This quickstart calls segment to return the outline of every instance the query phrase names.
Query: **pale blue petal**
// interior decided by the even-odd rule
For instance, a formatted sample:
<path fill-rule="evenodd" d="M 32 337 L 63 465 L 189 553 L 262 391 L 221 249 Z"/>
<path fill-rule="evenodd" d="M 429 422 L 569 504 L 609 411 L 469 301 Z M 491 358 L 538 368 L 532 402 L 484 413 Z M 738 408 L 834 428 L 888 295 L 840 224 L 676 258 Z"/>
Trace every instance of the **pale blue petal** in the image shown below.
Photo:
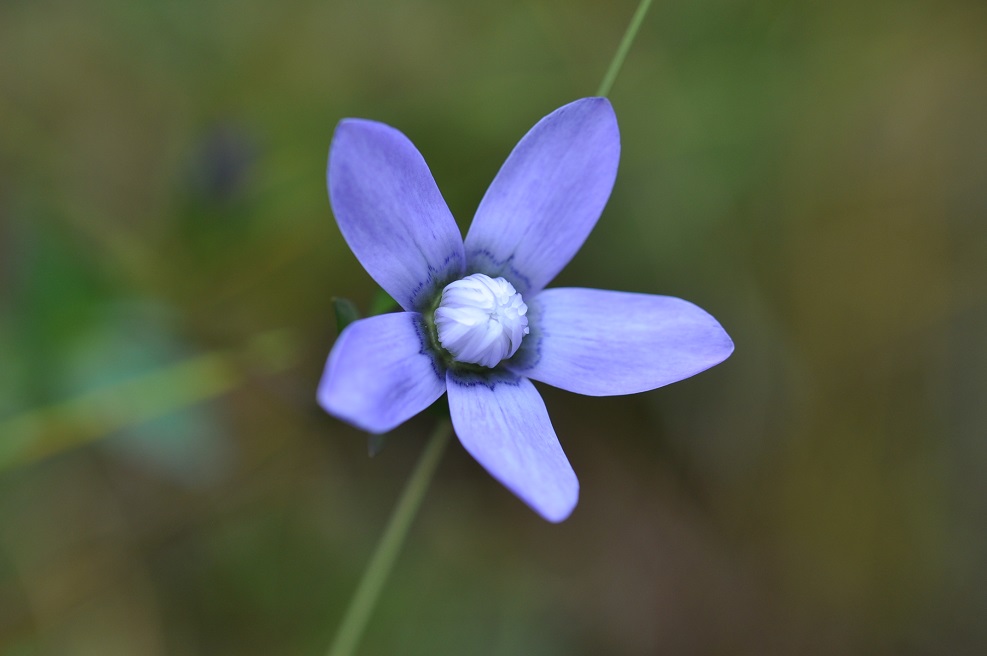
<path fill-rule="evenodd" d="M 532 331 L 509 366 L 515 372 L 563 389 L 590 396 L 623 395 L 654 389 L 692 376 L 725 360 L 733 351 L 733 342 L 716 320 L 705 311 L 689 302 L 673 297 L 579 288 L 556 288 L 544 291 L 529 302 L 529 325 Z"/>
<path fill-rule="evenodd" d="M 346 242 L 372 278 L 406 310 L 422 310 L 445 284 L 462 276 L 465 261 L 461 234 L 422 156 L 411 142 L 399 131 L 381 123 L 359 119 L 345 119 L 337 126 L 331 145 L 327 175 L 330 200 L 337 222 Z"/>
<path fill-rule="evenodd" d="M 482 199 L 465 241 L 468 269 L 495 277 L 504 276 L 523 296 L 541 290 L 565 267 L 582 245 L 595 225 L 610 195 L 616 176 L 620 150 L 619 134 L 615 114 L 606 98 L 585 98 L 559 108 L 538 122 L 516 146 Z"/>
<path fill-rule="evenodd" d="M 548 521 L 559 522 L 569 516 L 578 501 L 578 481 L 560 445 L 542 399 L 530 381 L 505 372 L 484 375 L 456 374 L 450 371 L 447 376 L 450 410 L 455 431 L 464 447 L 487 471 Z"/>
<path fill-rule="evenodd" d="M 341 333 L 330 354 L 318 391 L 318 401 L 327 412 L 373 434 L 389 431 L 426 408 L 439 398 L 445 390 L 445 374 L 428 349 L 424 323 L 420 314 L 402 312 L 376 316 L 354 322 Z"/>

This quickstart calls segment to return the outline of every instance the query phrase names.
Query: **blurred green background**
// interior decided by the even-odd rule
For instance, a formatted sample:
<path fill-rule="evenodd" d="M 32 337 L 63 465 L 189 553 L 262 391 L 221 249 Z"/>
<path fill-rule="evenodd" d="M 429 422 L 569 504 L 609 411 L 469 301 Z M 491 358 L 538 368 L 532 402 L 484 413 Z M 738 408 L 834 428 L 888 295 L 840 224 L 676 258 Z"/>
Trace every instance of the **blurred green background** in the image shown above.
<path fill-rule="evenodd" d="M 656 1 L 611 94 L 623 135 L 622 165 L 612 200 L 588 243 L 555 283 L 676 295 L 698 303 L 721 321 L 738 345 L 728 362 L 681 384 L 629 398 L 587 399 L 541 386 L 553 421 L 582 485 L 580 506 L 561 526 L 543 521 L 496 483 L 455 444 L 449 449 L 362 645 L 362 654 L 987 654 L 987 6 L 981 0 Z M 536 120 L 561 104 L 595 91 L 636 3 L 548 0 L 458 1 L 0 1 L 0 653 L 6 655 L 321 654 L 435 419 L 424 414 L 397 430 L 372 460 L 363 435 L 327 416 L 314 403 L 315 386 L 336 333 L 330 297 L 346 295 L 367 311 L 375 289 L 334 226 L 324 189 L 325 158 L 333 126 L 343 116 L 375 118 L 400 128 L 419 146 L 463 229 L 506 154 Z"/>

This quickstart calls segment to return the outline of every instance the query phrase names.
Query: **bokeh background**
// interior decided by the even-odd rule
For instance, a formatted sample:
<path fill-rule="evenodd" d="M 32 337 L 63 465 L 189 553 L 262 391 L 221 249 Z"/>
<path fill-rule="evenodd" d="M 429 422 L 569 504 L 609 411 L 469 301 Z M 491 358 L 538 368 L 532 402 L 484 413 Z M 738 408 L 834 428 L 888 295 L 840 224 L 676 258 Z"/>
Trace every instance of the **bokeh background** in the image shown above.
<path fill-rule="evenodd" d="M 484 473 L 456 443 L 448 450 L 362 645 L 362 654 L 987 654 L 987 5 L 978 0 L 781 1 L 662 0 L 654 4 L 611 95 L 623 134 L 623 160 L 612 200 L 587 244 L 555 284 L 670 294 L 693 300 L 719 318 L 738 346 L 728 362 L 681 384 L 633 397 L 588 399 L 540 386 L 583 490 L 579 507 L 561 526 L 544 522 Z M 510 148 L 537 119 L 563 103 L 594 92 L 636 6 L 629 1 L 206 0 L 173 2 L 9 0 L 0 3 L 0 653 L 5 655 L 322 654 L 435 418 L 426 413 L 395 431 L 372 459 L 364 435 L 325 415 L 314 403 L 314 389 L 336 334 L 331 297 L 348 297 L 367 313 L 375 290 L 335 228 L 324 187 L 325 157 L 334 124 L 345 115 L 374 118 L 397 126 L 418 144 L 463 229 Z"/>

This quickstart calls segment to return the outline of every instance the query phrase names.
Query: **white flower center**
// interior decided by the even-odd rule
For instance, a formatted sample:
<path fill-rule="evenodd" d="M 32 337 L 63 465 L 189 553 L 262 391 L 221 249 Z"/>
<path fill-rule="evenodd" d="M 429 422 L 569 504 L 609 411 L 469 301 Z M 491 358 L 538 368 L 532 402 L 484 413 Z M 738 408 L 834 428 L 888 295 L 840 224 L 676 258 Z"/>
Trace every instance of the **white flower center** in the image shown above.
<path fill-rule="evenodd" d="M 503 278 L 493 279 L 483 274 L 476 273 L 451 283 L 444 288 L 439 306 L 433 314 L 439 342 L 457 361 L 493 367 L 516 352 L 521 343 L 523 336 L 529 333 L 526 306 L 521 296 L 510 283 Z"/>

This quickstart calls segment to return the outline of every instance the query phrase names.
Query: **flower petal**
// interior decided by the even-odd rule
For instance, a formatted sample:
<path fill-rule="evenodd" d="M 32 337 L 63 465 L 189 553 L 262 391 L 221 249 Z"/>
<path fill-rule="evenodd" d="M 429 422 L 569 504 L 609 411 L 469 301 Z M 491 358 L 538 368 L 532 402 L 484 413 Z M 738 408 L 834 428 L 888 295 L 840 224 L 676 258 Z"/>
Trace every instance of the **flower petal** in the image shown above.
<path fill-rule="evenodd" d="M 389 431 L 426 408 L 441 396 L 445 389 L 445 373 L 429 352 L 423 319 L 420 314 L 402 312 L 376 316 L 354 322 L 341 333 L 330 354 L 318 391 L 318 401 L 327 412 L 373 434 Z"/>
<path fill-rule="evenodd" d="M 487 471 L 548 521 L 559 522 L 569 516 L 578 501 L 578 481 L 560 445 L 541 397 L 530 381 L 507 372 L 479 375 L 457 374 L 450 371 L 447 376 L 450 410 L 455 431 L 464 447 Z"/>
<path fill-rule="evenodd" d="M 692 376 L 725 360 L 733 351 L 733 342 L 716 320 L 703 310 L 689 302 L 673 297 L 579 288 L 554 288 L 543 292 L 529 303 L 529 321 L 532 331 L 508 366 L 517 373 L 572 392 L 593 396 L 630 394 L 654 389 Z"/>
<path fill-rule="evenodd" d="M 606 98 L 584 98 L 559 108 L 538 122 L 519 142 L 502 167 L 482 200 L 465 240 L 468 268 L 495 277 L 503 276 L 513 284 L 522 295 L 539 291 L 569 262 L 585 241 L 598 219 L 609 197 L 615 180 L 620 152 L 619 132 L 612 107 Z"/>
<path fill-rule="evenodd" d="M 437 290 L 463 274 L 465 260 L 461 234 L 422 156 L 411 142 L 399 131 L 381 123 L 359 119 L 344 119 L 337 127 L 330 147 L 327 180 L 331 205 L 344 239 L 372 278 L 406 310 L 422 310 Z"/>

